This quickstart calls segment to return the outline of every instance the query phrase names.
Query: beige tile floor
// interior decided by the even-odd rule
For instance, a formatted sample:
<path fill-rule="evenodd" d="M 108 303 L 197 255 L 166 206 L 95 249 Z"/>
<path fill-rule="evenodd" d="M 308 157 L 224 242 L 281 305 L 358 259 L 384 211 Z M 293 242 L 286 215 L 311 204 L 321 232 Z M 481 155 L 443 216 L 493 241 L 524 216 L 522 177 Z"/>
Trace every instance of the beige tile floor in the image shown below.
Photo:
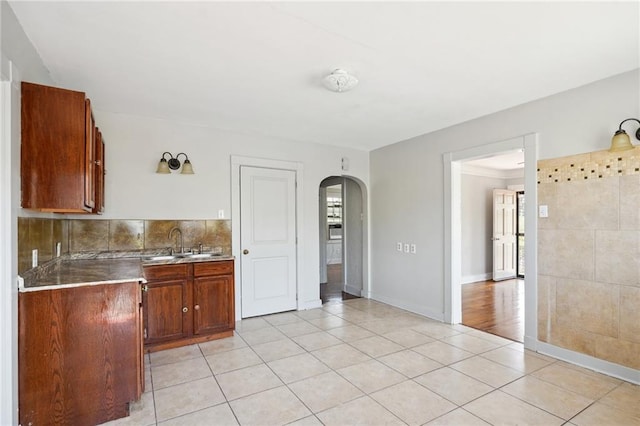
<path fill-rule="evenodd" d="M 157 425 L 377 425 L 381 424 L 416 425 L 527 425 L 640 425 L 640 387 L 525 350 L 521 344 L 458 325 L 446 325 L 368 299 L 353 299 L 308 311 L 284 313 L 239 321 L 234 337 L 150 354 L 146 359 L 146 394 L 131 408 L 131 416 L 108 424 Z"/>

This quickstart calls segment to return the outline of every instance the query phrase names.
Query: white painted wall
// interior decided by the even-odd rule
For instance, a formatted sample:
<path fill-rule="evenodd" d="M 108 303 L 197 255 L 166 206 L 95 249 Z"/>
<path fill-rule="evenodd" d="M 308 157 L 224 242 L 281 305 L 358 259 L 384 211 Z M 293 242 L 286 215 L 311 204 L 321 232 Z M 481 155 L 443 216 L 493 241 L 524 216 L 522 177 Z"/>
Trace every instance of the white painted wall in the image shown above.
<path fill-rule="evenodd" d="M 493 225 L 493 198 L 492 193 L 494 188 L 506 188 L 507 184 L 505 179 L 474 175 L 462 174 L 461 181 L 461 202 L 462 250 L 461 254 L 462 268 L 462 284 L 491 279 L 492 272 L 493 246 L 491 241 Z"/>
<path fill-rule="evenodd" d="M 231 218 L 231 155 L 296 162 L 302 164 L 304 181 L 301 228 L 298 232 L 305 242 L 303 255 L 299 260 L 299 266 L 303 272 L 300 288 L 301 303 L 316 302 L 319 298 L 319 207 L 318 192 L 321 181 L 328 176 L 341 174 L 341 158 L 349 157 L 351 174 L 368 183 L 368 152 L 301 142 L 279 140 L 263 136 L 236 133 L 162 120 L 96 111 L 96 121 L 105 137 L 106 161 L 106 201 L 105 214 L 97 218 L 124 219 L 199 219 L 216 218 L 219 210 L 224 210 L 226 218 Z M 156 174 L 155 169 L 164 150 L 175 154 L 185 152 L 193 163 L 194 175 L 182 175 L 175 172 L 169 175 Z"/>
<path fill-rule="evenodd" d="M 20 193 L 19 167 L 20 161 L 20 103 L 19 88 L 21 79 L 47 84 L 51 84 L 51 79 L 38 54 L 31 44 L 6 1 L 0 0 L 0 82 L 2 89 L 0 116 L 0 185 L 0 256 L 1 260 L 0 273 L 0 365 L 0 425 L 18 424 L 18 392 L 17 371 L 18 357 L 17 334 L 17 218 L 19 213 Z"/>
<path fill-rule="evenodd" d="M 361 151 L 301 142 L 277 140 L 270 137 L 236 133 L 162 120 L 132 116 L 102 111 L 95 111 L 96 122 L 105 137 L 106 161 L 106 206 L 103 218 L 122 218 L 168 219 L 173 218 L 195 219 L 216 218 L 218 210 L 225 210 L 225 218 L 231 218 L 230 156 L 234 155 L 299 162 L 304 165 L 305 199 L 305 213 L 313 233 L 317 234 L 318 190 L 321 181 L 328 176 L 341 174 L 341 157 L 350 157 L 351 169 L 355 175 L 368 182 L 368 153 Z M 154 173 L 163 151 L 169 151 L 175 155 L 179 152 L 185 152 L 191 160 L 195 175 L 185 175 L 175 172 L 169 175 L 162 175 Z"/>
<path fill-rule="evenodd" d="M 462 284 L 492 279 L 492 273 L 493 245 L 492 247 L 493 207 L 492 191 L 496 188 L 506 188 L 510 185 L 524 185 L 524 178 L 505 178 L 484 176 L 475 174 L 465 174 L 463 164 L 463 171 L 461 180 L 462 214 L 461 218 L 462 226 Z"/>
<path fill-rule="evenodd" d="M 438 319 L 444 318 L 443 270 L 444 256 L 443 216 L 444 206 L 443 154 L 535 132 L 539 133 L 539 158 L 551 158 L 605 149 L 609 146 L 612 134 L 623 119 L 640 116 L 640 69 L 626 73 L 565 92 L 376 150 L 371 152 L 371 297 Z M 402 254 L 395 250 L 396 241 L 415 242 L 418 248 L 417 255 Z"/>

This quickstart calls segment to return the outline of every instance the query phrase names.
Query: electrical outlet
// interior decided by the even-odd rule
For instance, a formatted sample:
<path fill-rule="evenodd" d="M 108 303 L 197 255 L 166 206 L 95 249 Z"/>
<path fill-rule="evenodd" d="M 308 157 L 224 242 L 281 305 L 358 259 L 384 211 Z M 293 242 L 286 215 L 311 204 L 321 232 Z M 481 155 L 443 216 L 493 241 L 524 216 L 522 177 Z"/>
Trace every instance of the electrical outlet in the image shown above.
<path fill-rule="evenodd" d="M 417 253 L 417 249 L 416 244 L 411 244 L 410 247 L 410 253 L 415 254 Z"/>
<path fill-rule="evenodd" d="M 218 219 L 224 219 L 224 211 L 225 210 L 222 209 L 218 210 Z"/>
<path fill-rule="evenodd" d="M 32 267 L 34 267 L 34 268 L 38 266 L 38 249 L 33 249 L 32 252 Z"/>
<path fill-rule="evenodd" d="M 56 257 L 60 257 L 61 255 L 61 242 L 56 242 Z"/>
<path fill-rule="evenodd" d="M 410 251 L 410 245 L 407 243 L 405 243 L 404 246 L 404 251 L 405 253 L 409 253 Z"/>
<path fill-rule="evenodd" d="M 402 242 L 398 242 L 397 241 L 396 246 L 397 251 L 402 252 L 403 248 L 403 246 Z"/>

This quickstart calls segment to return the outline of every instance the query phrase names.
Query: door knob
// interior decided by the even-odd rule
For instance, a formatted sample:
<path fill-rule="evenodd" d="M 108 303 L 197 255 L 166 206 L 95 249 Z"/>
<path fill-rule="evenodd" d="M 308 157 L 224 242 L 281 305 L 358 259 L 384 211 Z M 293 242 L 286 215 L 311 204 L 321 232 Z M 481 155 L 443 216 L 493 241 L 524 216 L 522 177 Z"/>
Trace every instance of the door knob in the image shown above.
<path fill-rule="evenodd" d="M 243 254 L 247 255 L 248 253 L 249 255 L 249 250 L 248 249 L 244 249 L 243 252 Z"/>

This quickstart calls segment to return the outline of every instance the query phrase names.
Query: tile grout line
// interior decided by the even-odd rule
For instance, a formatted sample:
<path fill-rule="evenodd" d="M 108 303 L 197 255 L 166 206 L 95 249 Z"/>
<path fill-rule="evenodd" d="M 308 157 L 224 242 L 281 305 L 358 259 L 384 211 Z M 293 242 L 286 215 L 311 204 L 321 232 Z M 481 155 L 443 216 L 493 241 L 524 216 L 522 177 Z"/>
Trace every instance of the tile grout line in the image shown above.
<path fill-rule="evenodd" d="M 486 357 L 487 353 L 497 350 L 507 348 L 516 352 L 519 350 L 508 347 L 514 342 L 501 343 L 503 344 L 468 333 L 476 330 L 461 331 L 457 329 L 452 329 L 457 333 L 447 336 L 442 336 L 438 338 L 413 328 L 418 326 L 406 326 L 407 329 L 423 335 L 434 340 L 431 342 L 424 343 L 424 345 L 436 342 L 450 346 L 456 349 L 469 352 L 471 356 L 446 364 L 443 363 L 415 350 L 415 348 L 423 345 L 406 346 L 398 343 L 383 335 L 391 333 L 395 330 L 393 330 L 383 333 L 362 326 L 361 324 L 374 321 L 383 321 L 401 317 L 407 313 L 403 310 L 394 315 L 392 314 L 388 315 L 389 311 L 385 311 L 383 315 L 376 319 L 375 308 L 368 310 L 360 309 L 347 303 L 341 304 L 347 307 L 364 313 L 372 317 L 372 319 L 350 321 L 340 316 L 344 312 L 334 313 L 323 308 L 320 309 L 328 315 L 320 317 L 307 319 L 298 316 L 296 311 L 291 313 L 298 319 L 296 321 L 279 324 L 274 324 L 263 318 L 267 326 L 256 329 L 246 331 L 257 331 L 265 328 L 270 327 L 276 330 L 284 336 L 282 340 L 286 340 L 292 343 L 302 350 L 303 352 L 275 359 L 268 362 L 260 354 L 256 352 L 252 345 L 247 342 L 242 336 L 242 332 L 238 331 L 235 334 L 245 343 L 245 347 L 249 349 L 261 360 L 261 364 L 256 365 L 266 365 L 270 372 L 277 377 L 281 385 L 240 397 L 233 401 L 283 386 L 285 386 L 289 392 L 293 393 L 296 398 L 311 414 L 302 418 L 306 418 L 312 416 L 319 421 L 317 414 L 333 409 L 345 403 L 345 402 L 333 407 L 328 408 L 317 413 L 313 412 L 290 387 L 290 385 L 326 373 L 319 373 L 302 379 L 287 383 L 276 373 L 269 363 L 305 354 L 311 355 L 316 360 L 329 369 L 329 372 L 333 372 L 360 391 L 362 395 L 346 402 L 354 401 L 365 396 L 371 399 L 389 413 L 398 418 L 394 413 L 371 397 L 372 394 L 391 387 L 398 384 L 393 384 L 380 389 L 376 389 L 374 392 L 368 393 L 349 380 L 349 379 L 317 357 L 313 352 L 339 345 L 345 344 L 352 349 L 367 356 L 370 359 L 362 362 L 369 362 L 373 360 L 399 374 L 404 378 L 400 383 L 411 381 L 432 392 L 429 388 L 415 380 L 416 378 L 426 374 L 446 368 L 449 368 L 472 379 L 490 386 L 492 390 L 460 405 L 435 392 L 434 393 L 445 400 L 450 402 L 456 407 L 449 411 L 429 421 L 432 421 L 445 415 L 457 409 L 461 409 L 475 417 L 479 417 L 463 408 L 469 404 L 493 392 L 499 391 L 524 403 L 534 408 L 549 414 L 567 423 L 614 391 L 622 386 L 626 382 L 622 381 L 608 391 L 604 394 L 595 399 L 588 405 L 577 413 L 572 416 L 569 420 L 565 420 L 558 416 L 536 405 L 504 391 L 505 387 L 525 377 L 531 376 L 555 387 L 563 391 L 580 395 L 570 390 L 561 387 L 555 384 L 533 376 L 534 373 L 550 366 L 557 364 L 559 360 L 554 360 L 544 366 L 529 372 L 517 370 L 508 365 L 503 364 Z M 451 366 L 476 357 L 480 358 L 504 368 L 512 370 L 522 375 L 498 387 L 495 387 L 465 373 L 457 370 Z M 380 358 L 405 351 L 409 351 L 439 364 L 440 367 L 414 377 L 408 377 L 403 373 L 381 361 Z M 376 356 L 372 356 L 352 344 L 371 337 L 379 337 L 389 342 L 401 347 L 397 350 Z M 332 336 L 341 342 L 328 346 L 315 349 L 312 351 L 304 347 L 293 339 L 315 333 L 325 333 Z M 467 350 L 443 340 L 456 336 L 461 336 L 466 335 L 498 346 L 477 352 Z M 344 339 L 333 335 L 330 331 L 336 329 L 350 327 L 358 327 L 372 334 L 371 336 L 353 339 Z M 299 334 L 291 336 L 283 332 L 280 327 L 290 324 L 294 324 L 299 322 L 310 325 L 320 330 Z M 230 406 L 230 402 L 219 383 L 217 377 L 207 359 L 207 357 L 200 346 L 197 347 L 201 355 L 204 359 L 211 374 L 225 399 L 225 402 L 212 405 L 211 407 L 226 403 L 231 410 L 236 420 L 239 424 L 239 420 L 235 412 Z M 332 317 L 339 318 L 344 323 L 337 327 L 321 328 L 309 321 L 313 320 Z M 157 410 L 155 400 L 155 390 L 153 383 L 152 363 L 149 357 L 150 363 L 149 373 L 150 375 L 156 424 L 158 424 Z M 433 324 L 445 327 L 452 327 L 450 325 L 434 321 Z M 231 348 L 227 350 L 221 351 L 219 353 L 228 352 L 241 348 Z M 370 303 L 369 306 L 385 306 L 382 304 L 377 304 Z M 244 367 L 219 374 L 223 374 L 249 367 L 247 367 Z M 362 363 L 355 363 L 341 368 L 346 368 Z M 260 342 L 255 344 L 256 345 L 272 342 Z M 167 363 L 166 365 L 182 361 L 183 360 Z M 538 358 L 543 361 L 548 361 L 542 358 Z M 535 352 L 530 355 L 535 357 Z M 328 306 L 340 306 L 337 304 Z M 525 351 L 523 356 L 527 355 Z"/>

